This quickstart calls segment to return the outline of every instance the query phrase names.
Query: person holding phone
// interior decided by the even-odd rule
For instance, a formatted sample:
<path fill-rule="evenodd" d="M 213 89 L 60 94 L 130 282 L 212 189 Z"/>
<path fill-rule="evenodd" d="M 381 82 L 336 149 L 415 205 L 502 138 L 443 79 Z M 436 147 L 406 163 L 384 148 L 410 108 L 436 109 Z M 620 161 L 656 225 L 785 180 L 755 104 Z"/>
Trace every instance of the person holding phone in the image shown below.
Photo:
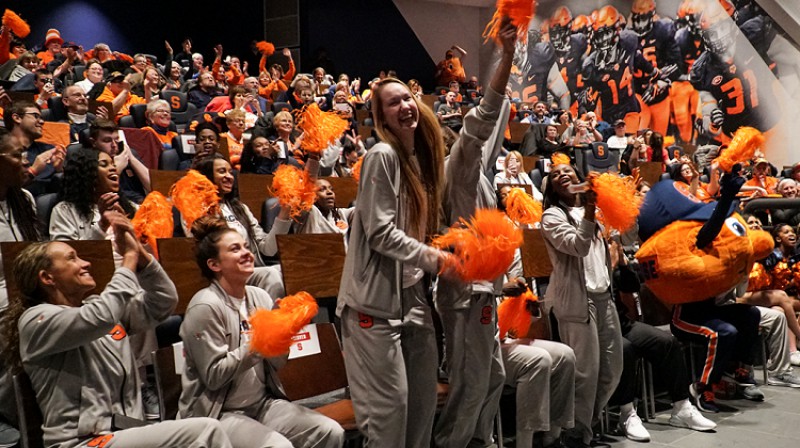
<path fill-rule="evenodd" d="M 16 101 L 4 110 L 4 122 L 7 130 L 22 144 L 25 157 L 31 165 L 28 170 L 31 179 L 24 187 L 36 197 L 49 193 L 57 193 L 60 189 L 60 179 L 56 174 L 63 170 L 63 164 L 66 154 L 65 148 L 37 141 L 43 134 L 44 119 L 42 118 L 41 109 L 34 103 L 26 101 Z"/>
<path fill-rule="evenodd" d="M 602 234 L 602 227 L 596 220 L 596 193 L 590 189 L 582 193 L 574 193 L 576 185 L 583 181 L 571 165 L 561 164 L 552 166 L 544 192 L 543 213 L 541 224 L 542 233 L 553 268 L 544 302 L 545 310 L 553 313 L 557 319 L 560 340 L 572 348 L 576 357 L 575 426 L 567 435 L 571 446 L 589 446 L 593 438 L 592 423 L 600 414 L 616 388 L 622 374 L 622 340 L 619 321 L 612 297 L 613 292 L 611 258 L 608 245 Z"/>

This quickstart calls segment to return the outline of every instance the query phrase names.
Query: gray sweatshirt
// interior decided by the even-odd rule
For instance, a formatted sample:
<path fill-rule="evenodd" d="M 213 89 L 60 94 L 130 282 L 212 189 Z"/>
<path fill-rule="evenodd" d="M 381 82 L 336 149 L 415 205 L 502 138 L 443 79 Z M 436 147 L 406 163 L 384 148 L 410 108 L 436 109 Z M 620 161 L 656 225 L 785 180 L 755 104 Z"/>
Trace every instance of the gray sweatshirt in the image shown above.
<path fill-rule="evenodd" d="M 111 431 L 112 415 L 116 413 L 143 420 L 140 384 L 136 363 L 128 335 L 139 333 L 153 327 L 171 314 L 177 304 L 178 298 L 175 286 L 158 263 L 154 261 L 137 274 L 126 268 L 118 268 L 102 294 L 89 296 L 79 308 L 46 303 L 37 305 L 25 311 L 19 319 L 20 351 L 23 366 L 30 378 L 44 419 L 44 441 L 46 446 L 74 447 L 87 438 Z"/>

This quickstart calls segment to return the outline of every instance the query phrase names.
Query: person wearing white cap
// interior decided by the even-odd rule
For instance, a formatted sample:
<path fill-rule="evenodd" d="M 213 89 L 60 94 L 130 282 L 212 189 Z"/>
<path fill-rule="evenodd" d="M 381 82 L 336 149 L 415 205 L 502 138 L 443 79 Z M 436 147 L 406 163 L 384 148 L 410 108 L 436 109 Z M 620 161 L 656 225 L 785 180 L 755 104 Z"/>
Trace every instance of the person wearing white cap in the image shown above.
<path fill-rule="evenodd" d="M 59 31 L 54 28 L 49 28 L 45 37 L 45 45 L 44 43 L 45 50 L 38 53 L 37 55 L 44 66 L 61 54 L 61 47 L 64 42 Z"/>

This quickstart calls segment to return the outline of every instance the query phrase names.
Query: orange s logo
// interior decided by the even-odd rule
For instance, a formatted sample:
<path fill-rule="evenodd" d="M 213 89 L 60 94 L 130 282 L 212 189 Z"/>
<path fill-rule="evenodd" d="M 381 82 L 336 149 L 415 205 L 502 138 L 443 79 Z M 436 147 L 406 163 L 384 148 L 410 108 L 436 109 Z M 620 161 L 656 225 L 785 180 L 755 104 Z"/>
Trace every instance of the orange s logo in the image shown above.
<path fill-rule="evenodd" d="M 96 437 L 87 443 L 87 447 L 98 448 L 102 448 L 106 446 L 109 441 L 113 438 L 114 434 L 108 434 Z"/>
<path fill-rule="evenodd" d="M 177 110 L 181 108 L 181 102 L 179 97 L 177 96 L 172 96 L 170 99 L 171 108 L 174 110 Z"/>
<path fill-rule="evenodd" d="M 126 330 L 121 325 L 117 324 L 109 333 L 113 340 L 119 341 L 123 339 L 127 336 Z"/>
<path fill-rule="evenodd" d="M 605 155 L 605 145 L 598 145 L 596 146 L 597 150 L 597 156 L 600 157 L 604 157 Z"/>

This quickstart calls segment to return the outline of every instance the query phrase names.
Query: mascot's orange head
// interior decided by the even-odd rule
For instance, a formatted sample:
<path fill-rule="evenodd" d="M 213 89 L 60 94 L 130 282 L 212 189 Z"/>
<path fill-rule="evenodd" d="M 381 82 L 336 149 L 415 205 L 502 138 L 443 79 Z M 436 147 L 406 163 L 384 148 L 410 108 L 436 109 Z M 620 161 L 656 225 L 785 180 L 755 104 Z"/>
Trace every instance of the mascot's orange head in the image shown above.
<path fill-rule="evenodd" d="M 728 201 L 705 203 L 691 195 L 685 186 L 671 181 L 658 182 L 648 193 L 640 210 L 640 236 L 643 243 L 636 255 L 641 267 L 647 285 L 660 300 L 668 304 L 676 304 L 700 301 L 726 293 L 746 281 L 755 261 L 766 257 L 773 249 L 773 240 L 766 231 L 750 230 L 740 215 L 733 212 L 734 206 Z M 698 248 L 699 235 L 705 226 L 706 232 L 717 207 L 722 207 L 715 216 L 719 219 L 718 231 L 708 243 Z"/>

